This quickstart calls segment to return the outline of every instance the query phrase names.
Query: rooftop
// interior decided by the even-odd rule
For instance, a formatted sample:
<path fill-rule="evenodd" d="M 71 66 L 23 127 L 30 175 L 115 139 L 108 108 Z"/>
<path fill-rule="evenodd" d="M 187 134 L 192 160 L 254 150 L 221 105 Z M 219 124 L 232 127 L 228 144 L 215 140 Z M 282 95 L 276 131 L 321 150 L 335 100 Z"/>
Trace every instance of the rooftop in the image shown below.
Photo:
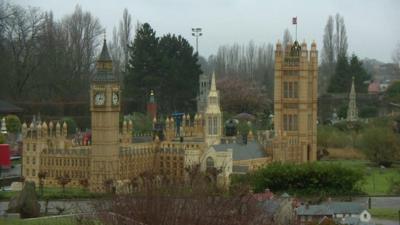
<path fill-rule="evenodd" d="M 214 145 L 213 147 L 217 152 L 220 151 L 225 151 L 228 149 L 232 149 L 233 159 L 234 161 L 241 160 L 246 160 L 260 158 L 266 157 L 266 153 L 262 150 L 262 146 L 258 143 L 255 141 L 250 141 L 246 144 L 240 144 L 236 143 L 222 144 Z"/>

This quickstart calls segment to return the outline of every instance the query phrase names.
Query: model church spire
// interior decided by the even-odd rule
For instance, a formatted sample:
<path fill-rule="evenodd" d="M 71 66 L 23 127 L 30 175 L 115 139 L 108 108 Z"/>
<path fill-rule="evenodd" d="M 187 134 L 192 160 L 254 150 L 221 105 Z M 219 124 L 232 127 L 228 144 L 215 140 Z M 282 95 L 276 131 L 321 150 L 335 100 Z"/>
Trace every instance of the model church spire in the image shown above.
<path fill-rule="evenodd" d="M 222 115 L 221 110 L 219 104 L 219 94 L 216 88 L 215 73 L 213 73 L 212 76 L 210 90 L 208 96 L 207 104 L 204 116 L 206 121 L 205 122 L 205 130 L 204 130 L 206 142 L 208 146 L 221 143 L 220 142 L 220 141 L 222 134 Z"/>
<path fill-rule="evenodd" d="M 352 78 L 352 84 L 350 93 L 349 98 L 349 102 L 347 114 L 347 121 L 356 121 L 358 118 L 358 112 L 356 104 L 356 95 L 354 83 L 354 75 Z"/>

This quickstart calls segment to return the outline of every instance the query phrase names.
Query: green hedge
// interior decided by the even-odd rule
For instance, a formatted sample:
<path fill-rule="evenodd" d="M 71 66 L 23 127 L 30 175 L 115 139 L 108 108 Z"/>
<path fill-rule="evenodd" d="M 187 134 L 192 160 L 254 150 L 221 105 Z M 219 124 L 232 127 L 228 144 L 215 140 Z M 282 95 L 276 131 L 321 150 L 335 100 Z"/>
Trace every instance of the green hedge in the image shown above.
<path fill-rule="evenodd" d="M 240 178 L 238 177 L 232 180 L 232 184 L 235 185 L 239 182 L 243 184 L 248 182 L 251 185 L 255 192 L 261 192 L 268 188 L 275 192 L 288 192 L 292 194 L 307 195 L 346 195 L 361 192 L 360 185 L 364 179 L 364 175 L 361 170 L 337 164 L 321 164 L 317 163 L 297 164 L 293 164 L 273 163 L 259 170 Z"/>

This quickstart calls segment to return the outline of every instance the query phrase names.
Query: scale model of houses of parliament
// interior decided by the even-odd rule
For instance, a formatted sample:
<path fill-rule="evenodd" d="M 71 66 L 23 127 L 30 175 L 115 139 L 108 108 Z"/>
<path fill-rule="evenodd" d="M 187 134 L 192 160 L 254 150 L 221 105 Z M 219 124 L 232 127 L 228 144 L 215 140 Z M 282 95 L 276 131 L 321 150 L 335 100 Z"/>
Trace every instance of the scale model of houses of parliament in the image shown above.
<path fill-rule="evenodd" d="M 113 187 L 120 188 L 134 178 L 147 171 L 162 175 L 164 179 L 175 182 L 185 182 L 187 176 L 185 168 L 199 164 L 201 170 L 205 171 L 209 168 L 221 168 L 216 180 L 219 185 L 228 186 L 231 174 L 256 169 L 274 160 L 298 162 L 312 161 L 316 159 L 316 101 L 317 59 L 315 42 L 312 45 L 309 58 L 305 43 L 300 46 L 296 42 L 292 47 L 290 44 L 284 55 L 279 42 L 276 47 L 275 80 L 275 125 L 276 135 L 271 139 L 258 135 L 257 139 L 271 142 L 272 151 L 265 151 L 259 141 L 254 140 L 250 131 L 247 144 L 239 143 L 233 138 L 223 137 L 222 114 L 219 103 L 219 93 L 216 88 L 215 75 L 211 77 L 204 75 L 200 77 L 200 93 L 198 99 L 198 113 L 192 117 L 188 114 L 182 116 L 179 124 L 174 121 L 174 117 L 167 117 L 163 132 L 165 139 L 161 140 L 157 135 L 149 139 L 136 140 L 132 136 L 134 123 L 130 120 L 124 120 L 121 128 L 119 124 L 121 91 L 119 83 L 112 71 L 113 64 L 104 39 L 102 51 L 96 65 L 96 73 L 91 83 L 90 90 L 91 131 L 92 137 L 90 145 L 75 142 L 67 137 L 67 124 L 58 122 L 30 123 L 29 128 L 25 122 L 22 127 L 23 146 L 22 175 L 28 180 L 39 184 L 38 174 L 42 172 L 46 173 L 45 186 L 58 186 L 57 178 L 66 175 L 72 180 L 67 186 L 79 186 L 82 180 L 86 180 L 91 192 L 106 192 L 105 182 L 110 182 Z M 155 106 L 150 106 L 153 112 Z"/>

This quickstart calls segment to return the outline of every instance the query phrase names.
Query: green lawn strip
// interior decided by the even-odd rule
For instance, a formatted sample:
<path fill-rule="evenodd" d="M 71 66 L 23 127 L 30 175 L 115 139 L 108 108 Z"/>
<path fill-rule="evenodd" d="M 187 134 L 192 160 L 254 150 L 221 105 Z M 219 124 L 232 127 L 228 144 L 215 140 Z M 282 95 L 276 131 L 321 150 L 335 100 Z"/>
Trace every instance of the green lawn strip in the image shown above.
<path fill-rule="evenodd" d="M 373 219 L 374 218 L 384 219 L 391 220 L 398 220 L 399 218 L 399 213 L 400 207 L 399 209 L 389 208 L 373 208 L 368 210 L 371 214 Z"/>
<path fill-rule="evenodd" d="M 78 223 L 72 218 L 36 218 L 34 219 L 0 219 L 0 225 L 74 225 Z"/>
<path fill-rule="evenodd" d="M 94 193 L 88 191 L 81 188 L 65 188 L 65 192 L 62 191 L 62 188 L 58 188 L 54 187 L 55 188 L 44 188 L 43 192 L 43 196 L 40 195 L 40 191 L 37 187 L 36 189 L 37 195 L 38 196 L 40 200 L 51 199 L 51 200 L 56 199 L 68 199 L 87 198 L 93 198 L 100 197 L 104 196 L 104 194 Z M 0 200 L 8 200 L 12 197 L 18 194 L 18 192 L 14 191 L 0 191 Z"/>
<path fill-rule="evenodd" d="M 365 173 L 365 181 L 361 184 L 361 188 L 366 194 L 371 195 L 385 195 L 390 194 L 390 181 L 393 179 L 400 179 L 400 170 L 399 165 L 394 164 L 392 168 L 381 168 L 374 165 L 370 162 L 365 160 L 327 160 L 325 161 L 321 161 L 318 163 L 336 163 L 355 168 L 362 169 Z"/>
<path fill-rule="evenodd" d="M 390 188 L 391 180 L 393 179 L 397 180 L 400 179 L 400 174 L 398 170 L 398 169 L 391 168 L 387 168 L 383 169 L 375 167 L 369 170 L 366 177 L 366 180 L 363 186 L 363 191 L 370 195 L 379 195 L 390 194 Z"/>

